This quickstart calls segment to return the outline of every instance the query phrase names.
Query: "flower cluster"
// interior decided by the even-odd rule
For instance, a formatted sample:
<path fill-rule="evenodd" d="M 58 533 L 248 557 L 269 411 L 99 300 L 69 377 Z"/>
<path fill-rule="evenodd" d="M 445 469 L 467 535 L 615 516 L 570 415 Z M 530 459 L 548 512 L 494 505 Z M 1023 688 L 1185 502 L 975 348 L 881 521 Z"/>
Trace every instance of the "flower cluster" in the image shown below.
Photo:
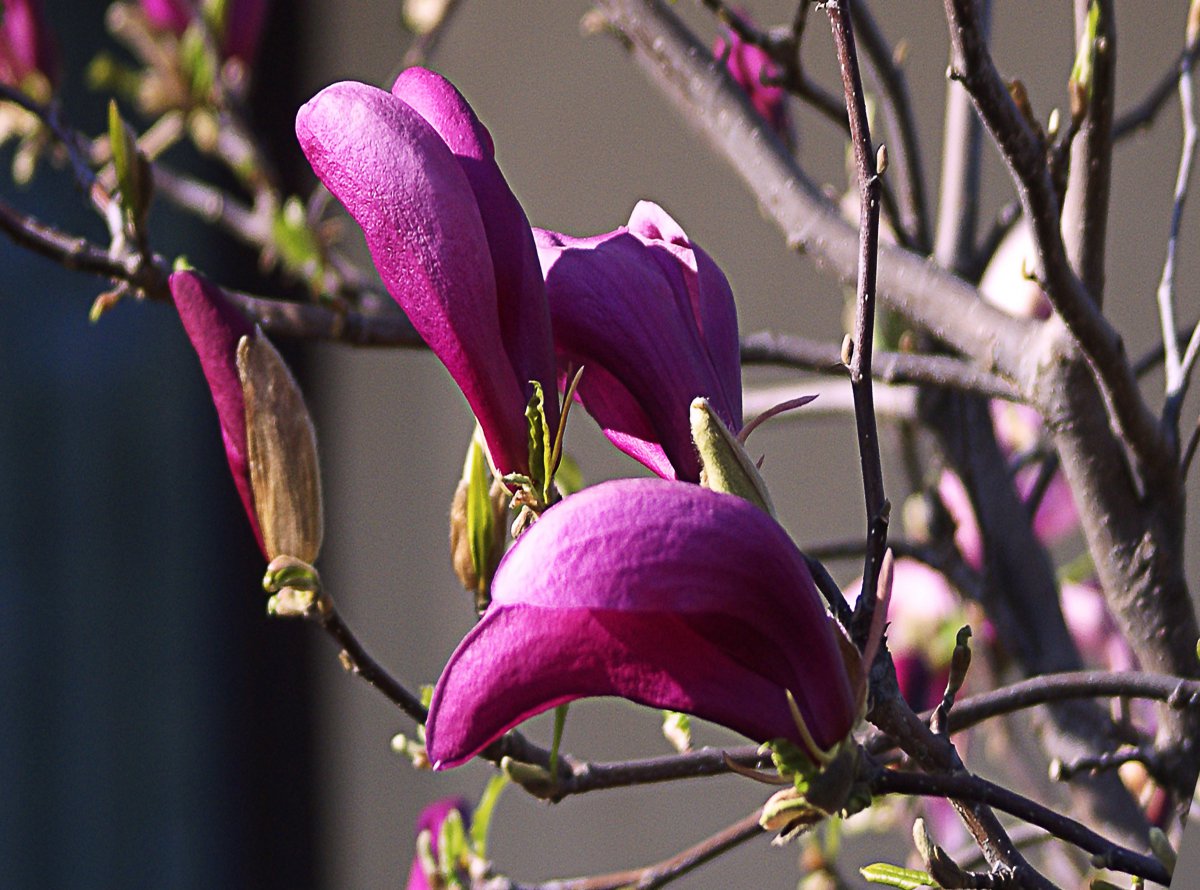
<path fill-rule="evenodd" d="M 433 695 L 427 731 L 430 758 L 440 767 L 458 765 L 527 717 L 582 696 L 610 695 L 706 717 L 760 741 L 785 738 L 815 757 L 847 736 L 856 718 L 855 693 L 832 625 L 801 555 L 775 521 L 745 499 L 699 488 L 701 466 L 691 435 L 690 406 L 699 397 L 733 431 L 742 427 L 737 320 L 732 293 L 722 271 L 659 206 L 639 203 L 625 227 L 584 239 L 532 228 L 495 163 L 491 136 L 456 89 L 440 76 L 419 68 L 402 73 L 390 93 L 359 83 L 335 83 L 306 104 L 297 115 L 297 136 L 316 174 L 359 223 L 384 284 L 458 384 L 480 424 L 492 462 L 501 474 L 530 473 L 534 457 L 525 408 L 537 392 L 554 393 L 584 367 L 576 396 L 614 444 L 664 478 L 602 483 L 549 508 L 519 539 L 495 570 L 490 607 L 453 655 Z M 558 418 L 552 398 L 544 406 L 552 425 Z"/>
<path fill-rule="evenodd" d="M 531 715 L 582 697 L 610 696 L 710 719 L 760 742 L 781 741 L 811 764 L 823 764 L 850 734 L 862 707 L 859 660 L 826 610 L 805 559 L 764 505 L 721 490 L 703 455 L 741 445 L 732 434 L 742 427 L 739 345 L 734 297 L 719 266 L 660 207 L 644 201 L 636 206 L 627 225 L 595 237 L 579 238 L 532 228 L 495 161 L 491 137 L 457 89 L 432 71 L 405 70 L 389 93 L 360 83 L 335 83 L 308 102 L 297 115 L 297 136 L 316 174 L 361 226 L 381 280 L 461 389 L 476 418 L 496 480 L 515 501 L 541 468 L 552 496 L 538 503 L 537 515 L 495 567 L 481 620 L 456 649 L 433 693 L 426 730 L 428 756 L 438 769 L 459 765 Z M 177 273 L 171 288 L 212 388 L 234 477 L 265 554 L 275 559 L 257 487 L 250 484 L 252 414 L 239 352 L 256 336 L 212 287 L 190 273 Z M 558 501 L 544 433 L 560 429 L 559 388 L 578 399 L 614 444 L 662 477 L 604 482 Z M 694 415 L 711 431 L 693 433 Z M 754 466 L 743 454 L 732 465 Z"/>

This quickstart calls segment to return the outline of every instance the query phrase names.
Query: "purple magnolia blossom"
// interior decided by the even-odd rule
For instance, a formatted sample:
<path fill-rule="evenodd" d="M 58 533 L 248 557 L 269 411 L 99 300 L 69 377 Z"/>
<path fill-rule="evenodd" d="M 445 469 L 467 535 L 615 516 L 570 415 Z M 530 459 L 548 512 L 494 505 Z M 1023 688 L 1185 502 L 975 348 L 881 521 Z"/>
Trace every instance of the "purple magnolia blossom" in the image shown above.
<path fill-rule="evenodd" d="M 431 853 L 435 860 L 438 856 L 441 827 L 452 812 L 458 812 L 462 818 L 465 826 L 469 824 L 471 809 L 466 800 L 460 797 L 439 800 L 425 807 L 419 816 L 415 833 L 419 837 L 422 832 L 429 831 L 431 836 Z M 405 890 L 433 890 L 419 859 L 414 857 Z"/>
<path fill-rule="evenodd" d="M 719 34 L 714 42 L 713 57 L 724 61 L 731 77 L 746 94 L 755 110 L 790 147 L 794 141 L 794 133 L 787 103 L 787 92 L 777 81 L 781 73 L 780 69 L 764 49 L 747 42 L 731 30 Z"/>
<path fill-rule="evenodd" d="M 599 236 L 580 238 L 535 229 L 561 368 L 586 367 L 577 396 L 615 445 L 663 477 L 698 482 L 700 467 L 690 434 L 689 410 L 692 400 L 703 395 L 734 432 L 742 426 L 742 398 L 736 308 L 727 279 L 713 260 L 693 242 L 666 212 L 651 202 L 639 202 L 626 226 Z"/>
<path fill-rule="evenodd" d="M 147 21 L 155 29 L 181 34 L 186 30 L 192 19 L 194 6 L 187 0 L 141 0 L 140 5 Z"/>
<path fill-rule="evenodd" d="M 384 284 L 462 390 L 481 425 L 494 462 L 502 472 L 529 472 L 528 433 L 524 410 L 536 380 L 546 393 L 546 413 L 553 428 L 557 423 L 556 376 L 549 314 L 532 234 L 527 220 L 495 162 L 491 137 L 459 92 L 444 77 L 415 67 L 400 74 L 390 94 L 362 83 L 342 82 L 326 88 L 299 110 L 296 126 L 299 141 L 317 175 L 359 223 Z"/>
<path fill-rule="evenodd" d="M 57 78 L 59 63 L 57 49 L 43 14 L 39 0 L 3 0 L 3 20 L 0 24 L 0 81 L 10 86 L 20 87 L 27 77 L 34 72 L 39 72 L 53 83 Z"/>
<path fill-rule="evenodd" d="M 523 720 L 565 702 L 587 696 L 618 696 L 652 707 L 686 712 L 719 723 L 758 741 L 782 738 L 805 748 L 786 699 L 790 690 L 816 745 L 828 750 L 849 735 L 857 716 L 855 693 L 835 635 L 838 631 L 826 611 L 801 553 L 774 519 L 742 498 L 656 478 L 606 482 L 575 494 L 546 511 L 507 554 L 494 577 L 491 607 L 454 652 L 433 693 L 427 726 L 427 750 L 436 768 L 456 767 Z"/>
<path fill-rule="evenodd" d="M 170 289 L 183 326 L 199 358 L 214 401 L 230 471 L 260 548 L 268 557 L 254 504 L 250 476 L 248 439 L 245 412 L 245 401 L 236 363 L 238 341 L 244 336 L 255 336 L 255 329 L 243 315 L 232 306 L 218 287 L 193 272 L 175 272 L 170 279 Z"/>
<path fill-rule="evenodd" d="M 956 474 L 945 470 L 939 480 L 939 495 L 956 524 L 955 541 L 966 562 L 974 568 L 981 569 L 983 564 L 983 546 L 981 532 L 965 486 Z M 1068 484 L 1060 469 L 1051 479 L 1043 495 L 1033 519 L 1033 529 L 1039 540 L 1048 545 L 1055 544 L 1078 529 L 1078 511 Z M 1040 436 L 1042 424 L 1040 416 L 1030 407 L 994 400 L 991 405 L 991 412 L 998 442 L 1003 452 L 1010 456 L 1032 447 Z M 1021 467 L 1013 478 L 1021 502 L 1026 502 L 1034 492 L 1041 471 L 1040 464 Z"/>
<path fill-rule="evenodd" d="M 239 59 L 248 64 L 252 64 L 256 56 L 267 19 L 268 0 L 227 0 L 224 15 L 224 27 L 221 36 L 221 48 L 226 57 Z M 197 5 L 184 0 L 141 0 L 141 8 L 149 24 L 156 29 L 182 35 L 190 24 Z"/>

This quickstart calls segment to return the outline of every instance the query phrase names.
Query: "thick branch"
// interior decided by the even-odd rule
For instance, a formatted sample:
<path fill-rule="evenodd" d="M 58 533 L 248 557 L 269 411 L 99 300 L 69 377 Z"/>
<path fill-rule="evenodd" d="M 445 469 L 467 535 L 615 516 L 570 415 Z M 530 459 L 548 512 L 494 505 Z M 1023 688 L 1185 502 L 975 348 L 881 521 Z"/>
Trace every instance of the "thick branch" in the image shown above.
<path fill-rule="evenodd" d="M 1045 142 L 1018 108 L 995 67 L 981 33 L 974 0 L 945 0 L 954 57 L 963 67 L 956 74 L 966 86 L 1014 178 L 1033 231 L 1044 288 L 1072 337 L 1088 358 L 1106 392 L 1106 400 L 1116 423 L 1132 451 L 1138 473 L 1154 481 L 1168 454 L 1156 420 L 1143 401 L 1127 362 L 1121 338 L 1100 312 L 1092 294 L 1071 267 L 1060 229 L 1060 209 L 1046 158 Z M 1045 357 L 1049 349 L 1034 350 L 1030 361 Z M 1036 378 L 1037 367 L 1025 369 Z"/>
<path fill-rule="evenodd" d="M 1090 51 L 1092 55 L 1091 80 L 1085 107 L 1085 116 L 1078 132 L 1072 141 L 1068 183 L 1064 199 L 1061 228 L 1070 264 L 1097 305 L 1102 305 L 1105 280 L 1104 265 L 1112 167 L 1116 48 L 1115 4 L 1110 0 L 1076 0 L 1077 39 L 1081 44 L 1086 38 L 1089 2 L 1096 2 L 1099 13 L 1097 33 Z"/>

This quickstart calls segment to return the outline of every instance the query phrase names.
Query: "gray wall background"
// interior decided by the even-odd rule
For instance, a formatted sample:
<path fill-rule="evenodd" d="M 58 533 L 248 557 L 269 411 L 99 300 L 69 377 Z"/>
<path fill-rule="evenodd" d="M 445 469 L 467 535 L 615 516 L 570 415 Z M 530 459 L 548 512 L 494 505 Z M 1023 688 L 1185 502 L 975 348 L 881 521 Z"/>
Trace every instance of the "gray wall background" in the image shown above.
<path fill-rule="evenodd" d="M 583 235 L 621 225 L 638 198 L 661 203 L 723 265 L 737 296 L 743 332 L 767 327 L 836 340 L 841 338 L 841 290 L 802 256 L 792 255 L 734 178 L 608 38 L 582 36 L 579 24 L 586 2 L 468 2 L 432 62 L 463 91 L 494 136 L 499 161 L 533 224 Z M 445 372 L 427 355 L 365 353 L 333 348 L 319 351 L 314 384 L 330 495 L 324 573 L 341 605 L 377 654 L 407 681 L 429 683 L 473 619 L 448 567 L 443 520 L 472 420 Z M 331 653 L 317 654 L 320 725 L 317 743 L 327 878 L 332 886 L 378 886 L 398 879 L 409 859 L 410 825 L 425 801 L 453 792 L 476 797 L 488 771 L 475 765 L 444 776 L 416 773 L 387 749 L 389 736 L 409 727 L 373 694 L 340 674 Z M 753 809 L 765 795 L 750 783 L 727 778 L 570 799 L 552 808 L 514 792 L 502 800 L 492 854 L 505 872 L 529 880 L 633 867 L 667 856 Z M 1157 339 L 1153 294 L 1159 273 L 1179 140 L 1178 106 L 1171 107 L 1152 135 L 1128 141 L 1118 152 L 1110 240 L 1108 305 L 1135 355 Z M 860 534 L 862 508 L 852 424 L 848 419 L 776 424 L 754 435 L 784 521 L 800 545 Z M 398 4 L 325 0 L 308 6 L 304 77 L 312 91 L 337 79 L 358 79 L 386 86 L 395 74 L 405 42 L 398 25 Z M 1039 117 L 1066 103 L 1066 82 L 1072 59 L 1070 4 L 1000 0 L 995 12 L 996 54 L 1003 72 L 1026 81 Z M 916 96 L 931 187 L 938 168 L 947 37 L 938 4 L 880 2 L 874 5 L 889 37 L 909 42 L 907 69 Z M 1143 93 L 1176 53 L 1185 4 L 1148 1 L 1119 4 L 1120 108 Z M 563 745 L 573 753 L 594 759 L 664 752 L 654 716 L 614 702 L 573 706 Z M 776 850 L 758 840 L 679 884 L 685 887 L 792 886 L 797 876 L 795 848 Z M 845 188 L 842 144 L 824 120 L 800 113 L 800 144 L 806 166 L 839 191 Z M 590 479 L 637 473 L 637 466 L 603 444 L 589 420 L 575 416 L 570 440 Z M 1190 214 L 1179 298 L 1189 319 L 1199 310 L 1197 220 Z M 809 70 L 836 89 L 827 22 L 816 10 L 806 51 Z M 1005 172 L 989 152 L 984 223 L 1008 197 Z M 755 2 L 750 8 L 761 23 L 785 22 L 790 14 L 787 2 Z M 685 0 L 673 8 L 712 35 L 712 21 Z M 898 471 L 887 475 L 893 500 L 904 483 Z M 720 743 L 720 730 L 699 731 L 699 743 Z M 532 732 L 550 737 L 544 718 Z"/>

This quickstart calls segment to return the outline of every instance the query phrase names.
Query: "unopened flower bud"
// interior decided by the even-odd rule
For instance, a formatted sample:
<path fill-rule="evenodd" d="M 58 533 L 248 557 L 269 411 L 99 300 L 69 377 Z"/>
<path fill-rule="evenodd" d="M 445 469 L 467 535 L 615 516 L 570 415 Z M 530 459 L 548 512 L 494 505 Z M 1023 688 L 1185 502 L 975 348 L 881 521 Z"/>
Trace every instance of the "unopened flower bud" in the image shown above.
<path fill-rule="evenodd" d="M 461 479 L 456 489 L 450 510 L 450 546 L 454 571 L 466 590 L 474 594 L 477 611 L 482 613 L 488 605 L 491 580 L 504 550 L 505 534 L 505 515 L 509 495 L 503 484 L 493 478 L 486 458 L 481 432 L 477 429 L 468 449 Z"/>
<path fill-rule="evenodd" d="M 690 412 L 692 435 L 701 463 L 700 485 L 713 490 L 737 495 L 753 503 L 770 515 L 774 516 L 774 508 L 765 482 L 745 448 L 703 397 L 692 401 Z"/>

